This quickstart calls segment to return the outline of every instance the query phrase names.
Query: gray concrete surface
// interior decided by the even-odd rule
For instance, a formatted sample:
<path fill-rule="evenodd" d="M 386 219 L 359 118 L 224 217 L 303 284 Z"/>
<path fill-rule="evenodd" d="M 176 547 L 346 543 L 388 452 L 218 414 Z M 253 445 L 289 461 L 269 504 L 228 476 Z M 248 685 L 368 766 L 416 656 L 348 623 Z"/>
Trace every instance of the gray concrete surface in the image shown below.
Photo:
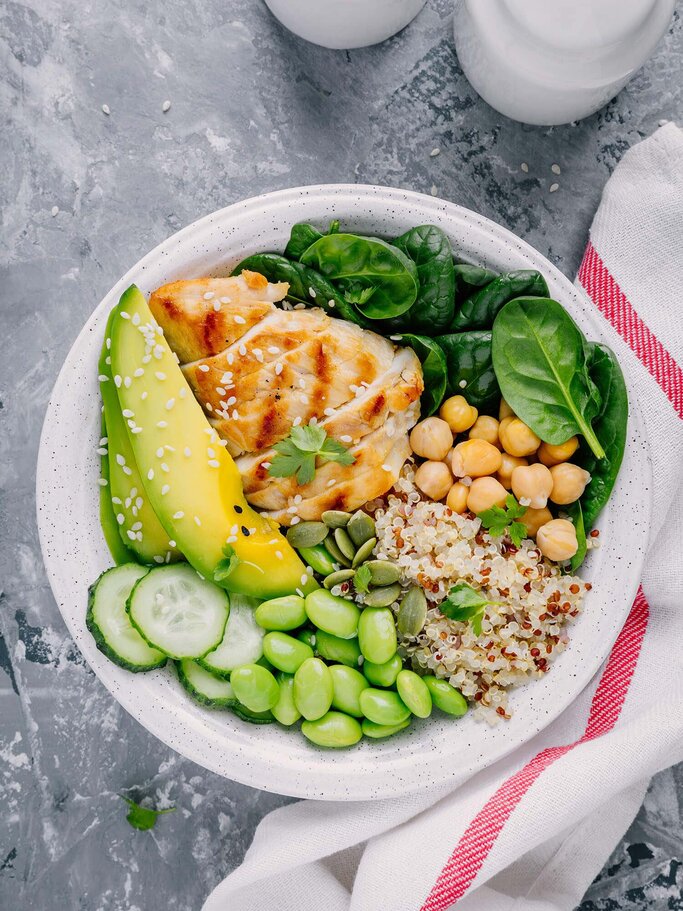
<path fill-rule="evenodd" d="M 0 470 L 2 548 L 0 562 L 0 901 L 2 908 L 101 911 L 195 911 L 214 884 L 238 864 L 262 815 L 285 801 L 218 778 L 169 751 L 123 712 L 93 676 L 70 641 L 45 580 L 34 519 L 34 469 L 41 423 L 52 384 L 74 337 L 98 300 L 123 272 L 158 241 L 205 213 L 245 196 L 297 184 L 348 181 L 376 182 L 436 193 L 493 217 L 535 245 L 571 276 L 577 267 L 603 184 L 625 150 L 667 119 L 683 119 L 683 31 L 680 14 L 643 72 L 605 109 L 578 125 L 549 129 L 526 127 L 502 118 L 476 96 L 459 69 L 451 36 L 451 0 L 432 0 L 408 30 L 381 46 L 347 53 L 326 51 L 298 40 L 282 29 L 259 0 L 93 0 L 85 4 L 67 0 L 3 1 L 0 5 L 0 193 L 3 217 L 0 291 L 3 351 L 0 361 Z M 680 805 L 683 775 L 681 768 L 658 775 L 634 826 L 586 897 L 581 909 L 681 909 L 683 844 Z M 178 806 L 150 833 L 137 833 L 124 820 L 123 792 Z"/>

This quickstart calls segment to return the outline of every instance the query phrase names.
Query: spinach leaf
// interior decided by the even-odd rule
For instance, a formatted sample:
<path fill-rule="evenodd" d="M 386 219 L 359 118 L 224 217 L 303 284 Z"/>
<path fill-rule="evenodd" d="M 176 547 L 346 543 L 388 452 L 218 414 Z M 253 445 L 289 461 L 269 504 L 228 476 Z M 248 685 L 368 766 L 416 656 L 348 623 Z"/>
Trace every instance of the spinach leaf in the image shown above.
<path fill-rule="evenodd" d="M 454 268 L 450 241 L 442 230 L 432 225 L 422 225 L 409 230 L 394 241 L 394 245 L 405 253 L 416 264 L 419 282 L 417 299 L 408 311 L 391 322 L 392 330 L 404 330 L 431 335 L 447 330 L 452 320 L 455 303 L 455 287 Z"/>
<path fill-rule="evenodd" d="M 321 232 L 313 226 L 307 223 L 298 223 L 292 226 L 290 233 L 290 237 L 284 251 L 284 256 L 289 259 L 298 261 L 301 256 L 310 245 L 323 236 Z"/>
<path fill-rule="evenodd" d="M 495 279 L 498 278 L 498 274 L 484 267 L 473 265 L 466 263 L 455 263 L 454 266 L 456 305 L 471 295 L 477 290 L 487 285 Z"/>
<path fill-rule="evenodd" d="M 578 545 L 578 549 L 575 555 L 571 558 L 570 565 L 571 572 L 575 573 L 582 564 L 585 559 L 587 552 L 587 543 L 586 530 L 583 513 L 580 501 L 576 501 L 563 508 L 574 525 L 576 530 Z"/>
<path fill-rule="evenodd" d="M 600 395 L 588 372 L 588 344 L 579 328 L 558 302 L 544 298 L 518 298 L 506 304 L 496 318 L 493 329 L 492 350 L 494 370 L 503 396 L 513 410 L 542 440 L 554 445 L 562 443 L 575 434 L 582 434 L 597 459 L 604 459 L 605 453 L 591 425 L 598 412 Z"/>
<path fill-rule="evenodd" d="M 605 459 L 597 459 L 591 450 L 582 442 L 575 461 L 591 473 L 591 479 L 581 499 L 586 531 L 590 530 L 611 494 L 623 459 L 626 440 L 628 413 L 628 395 L 623 375 L 615 355 L 607 346 L 595 343 L 589 345 L 590 362 L 589 372 L 602 397 L 602 408 L 593 422 L 593 428 L 605 451 Z"/>
<path fill-rule="evenodd" d="M 350 292 L 355 296 L 357 292 L 367 288 L 375 289 L 370 299 L 356 305 L 366 317 L 383 320 L 400 315 L 409 309 L 416 300 L 419 286 L 417 269 L 414 263 L 399 249 L 378 238 L 341 233 L 336 233 L 321 237 L 306 250 L 301 258 L 302 263 L 313 268 L 335 284 L 342 293 Z"/>
<path fill-rule="evenodd" d="M 548 294 L 547 285 L 542 275 L 537 270 L 518 270 L 501 275 L 465 300 L 450 327 L 452 331 L 459 331 L 491 328 L 496 316 L 505 304 L 514 299 L 522 296 L 547 298 Z"/>
<path fill-rule="evenodd" d="M 446 355 L 448 379 L 447 395 L 461 394 L 482 413 L 497 415 L 501 395 L 492 360 L 492 333 L 488 331 L 474 331 L 440 336 L 435 339 Z"/>
<path fill-rule="evenodd" d="M 447 366 L 445 354 L 435 340 L 427 337 L 411 334 L 402 334 L 400 343 L 410 347 L 415 351 L 422 365 L 424 381 L 424 389 L 421 399 L 421 416 L 426 417 L 435 413 L 440 406 L 444 398 L 447 384 Z"/>

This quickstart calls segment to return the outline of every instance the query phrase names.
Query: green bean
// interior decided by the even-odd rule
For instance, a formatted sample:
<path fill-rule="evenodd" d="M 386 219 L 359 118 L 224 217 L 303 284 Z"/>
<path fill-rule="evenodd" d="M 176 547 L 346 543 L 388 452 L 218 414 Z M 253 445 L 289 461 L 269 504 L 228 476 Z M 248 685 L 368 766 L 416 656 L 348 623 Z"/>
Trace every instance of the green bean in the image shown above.
<path fill-rule="evenodd" d="M 332 703 L 333 691 L 333 684 L 331 675 L 327 666 L 318 658 L 312 657 L 305 660 L 295 673 L 293 692 L 296 707 L 307 721 L 319 719 L 328 711 Z"/>
<path fill-rule="evenodd" d="M 369 682 L 375 686 L 384 687 L 389 687 L 394 684 L 399 673 L 403 667 L 403 663 L 398 654 L 394 654 L 388 661 L 380 664 L 374 663 L 369 661 L 365 661 L 362 666 L 363 673 Z"/>
<path fill-rule="evenodd" d="M 358 625 L 358 638 L 361 651 L 365 659 L 376 664 L 382 664 L 386 662 L 395 654 L 397 647 L 396 629 L 392 612 L 389 608 L 378 608 L 368 607 L 362 612 Z"/>
<path fill-rule="evenodd" d="M 323 543 L 312 547 L 303 547 L 299 549 L 299 553 L 305 564 L 323 576 L 327 576 L 337 569 L 335 562 Z"/>
<path fill-rule="evenodd" d="M 339 748 L 348 747 L 357 743 L 362 737 L 362 727 L 356 719 L 337 711 L 329 711 L 318 719 L 303 721 L 301 728 L 302 734 L 313 743 L 321 747 Z"/>
<path fill-rule="evenodd" d="M 465 699 L 460 692 L 444 679 L 438 678 L 432 675 L 426 675 L 422 679 L 428 688 L 434 705 L 442 711 L 448 714 L 459 717 L 465 714 L 468 707 Z"/>
<path fill-rule="evenodd" d="M 279 697 L 277 702 L 272 708 L 272 713 L 276 720 L 283 725 L 290 726 L 294 724 L 300 719 L 301 715 L 295 705 L 293 693 L 293 685 L 294 681 L 292 675 L 280 673 L 277 678 L 279 686 Z"/>
<path fill-rule="evenodd" d="M 413 671 L 405 669 L 399 672 L 396 681 L 397 691 L 402 700 L 414 715 L 421 718 L 427 718 L 432 712 L 432 700 L 430 690 L 421 677 Z"/>
<path fill-rule="evenodd" d="M 395 725 L 407 720 L 410 716 L 410 711 L 395 691 L 369 688 L 361 692 L 359 698 L 360 707 L 365 717 L 378 724 L 385 725 Z"/>
<path fill-rule="evenodd" d="M 294 674 L 304 661 L 312 657 L 314 653 L 312 647 L 296 638 L 281 632 L 274 631 L 266 634 L 263 640 L 263 647 L 264 655 L 271 664 L 279 670 L 289 674 Z"/>
<path fill-rule="evenodd" d="M 361 692 L 369 687 L 369 683 L 360 672 L 350 667 L 340 664 L 330 666 L 329 670 L 333 681 L 333 695 L 332 706 L 352 716 L 362 717 L 363 713 L 360 707 L 359 698 Z"/>
<path fill-rule="evenodd" d="M 315 636 L 314 647 L 317 654 L 326 660 L 356 668 L 358 667 L 361 654 L 357 638 L 342 639 L 319 629 Z"/>
<path fill-rule="evenodd" d="M 314 625 L 327 632 L 344 639 L 353 638 L 357 633 L 360 614 L 358 607 L 351 601 L 333 595 L 325 589 L 319 589 L 306 596 L 305 608 L 307 615 Z"/>
<path fill-rule="evenodd" d="M 285 631 L 297 628 L 306 622 L 305 602 L 304 598 L 296 595 L 289 595 L 264 601 L 254 610 L 254 617 L 259 626 L 267 630 Z"/>
<path fill-rule="evenodd" d="M 365 718 L 361 724 L 363 734 L 371 738 L 376 739 L 388 737 L 408 727 L 410 723 L 410 718 L 398 724 L 392 725 L 382 725 Z"/>
<path fill-rule="evenodd" d="M 255 664 L 247 664 L 233 670 L 230 681 L 236 698 L 250 711 L 259 713 L 269 710 L 277 703 L 279 696 L 279 688 L 275 677 L 267 669 Z"/>

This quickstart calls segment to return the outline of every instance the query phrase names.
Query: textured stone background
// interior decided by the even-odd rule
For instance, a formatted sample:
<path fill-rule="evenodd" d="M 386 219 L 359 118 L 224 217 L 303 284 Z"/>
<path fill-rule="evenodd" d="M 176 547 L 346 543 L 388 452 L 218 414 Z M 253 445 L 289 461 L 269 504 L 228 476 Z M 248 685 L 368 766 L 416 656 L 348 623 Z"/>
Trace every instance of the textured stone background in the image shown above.
<path fill-rule="evenodd" d="M 34 520 L 34 468 L 43 413 L 58 369 L 82 323 L 115 280 L 156 243 L 203 214 L 246 196 L 292 185 L 344 181 L 377 182 L 438 194 L 489 215 L 532 243 L 573 276 L 602 187 L 624 151 L 667 119 L 683 120 L 683 29 L 679 15 L 646 68 L 607 108 L 576 126 L 548 129 L 523 126 L 502 118 L 476 96 L 459 69 L 451 38 L 451 0 L 432 0 L 409 29 L 380 47 L 347 53 L 326 51 L 294 38 L 279 26 L 259 0 L 38 0 L 28 3 L 0 2 L 1 129 L 0 134 L 0 195 L 3 212 L 1 298 L 3 353 L 0 363 L 0 469 L 2 549 L 0 563 L 0 906 L 10 909 L 83 909 L 87 911 L 195 911 L 215 883 L 238 864 L 262 815 L 286 800 L 222 780 L 170 752 L 123 712 L 93 676 L 68 638 L 45 579 Z M 588 894 L 581 909 L 681 909 L 683 834 L 679 801 L 683 790 L 683 770 L 658 775 L 636 822 Z M 137 833 L 125 823 L 121 792 L 179 807 L 150 833 Z"/>

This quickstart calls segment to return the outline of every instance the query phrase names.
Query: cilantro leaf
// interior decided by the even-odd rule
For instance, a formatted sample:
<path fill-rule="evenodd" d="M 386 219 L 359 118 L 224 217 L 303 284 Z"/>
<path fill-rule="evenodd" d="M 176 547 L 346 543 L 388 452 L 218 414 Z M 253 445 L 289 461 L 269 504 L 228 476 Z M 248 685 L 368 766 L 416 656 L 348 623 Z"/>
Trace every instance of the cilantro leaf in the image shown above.
<path fill-rule="evenodd" d="M 159 810 L 141 806 L 131 799 L 121 795 L 123 800 L 128 804 L 129 808 L 126 819 L 132 827 L 141 831 L 145 831 L 151 829 L 155 826 L 158 816 L 175 811 L 175 807 Z"/>
<path fill-rule="evenodd" d="M 372 575 L 370 568 L 367 564 L 362 564 L 356 572 L 353 579 L 355 590 L 360 593 L 366 593 L 369 589 L 369 585 Z"/>
<path fill-rule="evenodd" d="M 324 428 L 316 424 L 309 425 L 293 427 L 288 438 L 275 444 L 276 455 L 272 458 L 268 473 L 274 477 L 289 477 L 296 475 L 298 485 L 303 486 L 311 482 L 315 476 L 317 458 L 326 461 L 332 461 L 345 465 L 353 464 L 356 458 L 339 442 L 328 437 Z"/>
<path fill-rule="evenodd" d="M 523 523 L 516 521 L 526 513 L 526 507 L 519 504 L 515 497 L 510 494 L 506 496 L 505 507 L 494 506 L 477 514 L 483 525 L 493 537 L 501 537 L 507 532 L 513 543 L 518 547 L 526 536 L 526 527 Z"/>
<path fill-rule="evenodd" d="M 356 304 L 360 306 L 368 302 L 375 292 L 376 288 L 372 287 L 366 287 L 364 288 L 358 288 L 348 289 L 344 292 L 344 296 L 347 301 L 352 304 Z"/>
<path fill-rule="evenodd" d="M 450 619 L 461 622 L 470 622 L 475 636 L 480 636 L 482 632 L 482 621 L 485 614 L 485 610 L 488 605 L 494 605 L 499 603 L 492 600 L 465 582 L 459 582 L 450 589 L 447 599 L 439 604 L 439 610 Z"/>
<path fill-rule="evenodd" d="M 222 550 L 225 557 L 216 564 L 213 576 L 215 582 L 220 583 L 226 580 L 234 571 L 241 561 L 231 545 L 226 543 Z"/>

